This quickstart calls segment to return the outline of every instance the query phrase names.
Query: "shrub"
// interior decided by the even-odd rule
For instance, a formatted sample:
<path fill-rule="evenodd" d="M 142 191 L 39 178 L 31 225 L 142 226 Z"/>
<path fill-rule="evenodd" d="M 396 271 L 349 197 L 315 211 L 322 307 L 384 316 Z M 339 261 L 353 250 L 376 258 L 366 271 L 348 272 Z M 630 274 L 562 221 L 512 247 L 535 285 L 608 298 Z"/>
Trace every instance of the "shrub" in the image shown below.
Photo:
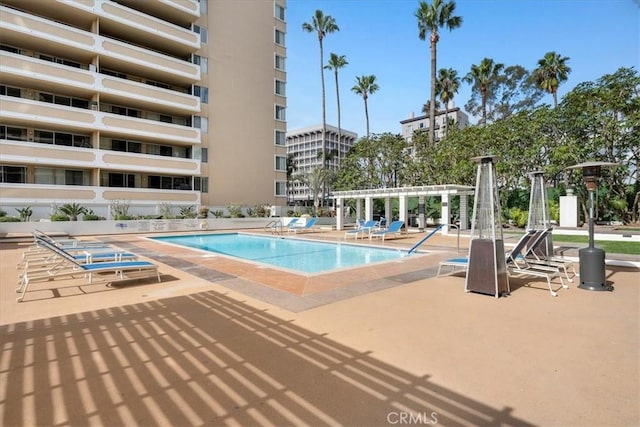
<path fill-rule="evenodd" d="M 524 211 L 517 207 L 509 209 L 509 219 L 511 219 L 516 226 L 520 228 L 524 228 L 527 224 L 528 220 L 528 211 Z"/>
<path fill-rule="evenodd" d="M 115 200 L 111 202 L 110 209 L 112 217 L 117 220 L 120 219 L 131 219 L 129 216 L 129 203 L 125 201 L 119 200 Z M 126 218 L 119 218 L 121 217 L 128 217 Z"/>
<path fill-rule="evenodd" d="M 222 218 L 224 216 L 224 212 L 221 210 L 215 210 L 210 212 L 214 218 Z"/>
<path fill-rule="evenodd" d="M 32 216 L 32 211 L 30 207 L 29 206 L 27 207 L 19 209 L 17 207 L 16 210 L 19 214 L 19 217 L 22 222 L 27 222 L 29 221 L 31 216 Z"/>
<path fill-rule="evenodd" d="M 68 221 L 70 220 L 69 216 L 66 215 L 61 213 L 57 213 L 50 216 L 51 221 Z"/>
<path fill-rule="evenodd" d="M 243 218 L 244 214 L 242 212 L 242 207 L 237 205 L 231 205 L 227 207 L 227 209 L 231 218 Z"/>
<path fill-rule="evenodd" d="M 0 217 L 5 217 L 7 215 L 6 211 L 5 211 L 1 209 L 0 210 Z"/>
<path fill-rule="evenodd" d="M 179 207 L 180 213 L 180 217 L 183 218 L 196 218 L 195 206 L 181 206 Z"/>
<path fill-rule="evenodd" d="M 0 222 L 21 222 L 21 219 L 17 217 L 8 216 L 4 215 L 0 216 Z"/>

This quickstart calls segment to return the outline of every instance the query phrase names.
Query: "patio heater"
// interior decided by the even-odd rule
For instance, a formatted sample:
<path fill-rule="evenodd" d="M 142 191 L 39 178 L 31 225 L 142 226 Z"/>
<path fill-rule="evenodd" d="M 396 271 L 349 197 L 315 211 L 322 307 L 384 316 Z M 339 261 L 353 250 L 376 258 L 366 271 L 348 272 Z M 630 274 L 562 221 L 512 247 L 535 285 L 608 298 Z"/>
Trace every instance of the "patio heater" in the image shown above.
<path fill-rule="evenodd" d="M 605 251 L 594 246 L 594 219 L 595 193 L 601 173 L 603 167 L 617 166 L 615 163 L 601 162 L 586 162 L 569 167 L 568 169 L 582 169 L 583 178 L 587 190 L 589 194 L 589 240 L 588 247 L 579 250 L 580 278 L 580 282 L 578 288 L 595 291 L 613 291 L 613 286 L 606 284 L 605 269 Z"/>
<path fill-rule="evenodd" d="M 494 156 L 483 156 L 471 158 L 478 163 L 471 234 L 468 259 L 468 270 L 466 275 L 465 292 L 476 292 L 491 295 L 497 298 L 510 292 L 505 256 L 501 219 L 501 211 L 495 173 L 494 160 L 498 158 Z"/>
<path fill-rule="evenodd" d="M 531 190 L 528 215 L 527 230 L 548 230 L 551 226 L 547 195 L 545 185 L 543 171 L 534 171 L 529 174 L 531 181 Z M 552 234 L 548 233 L 545 239 L 545 243 L 540 245 L 536 249 L 536 253 L 542 257 L 553 256 L 553 245 Z"/>

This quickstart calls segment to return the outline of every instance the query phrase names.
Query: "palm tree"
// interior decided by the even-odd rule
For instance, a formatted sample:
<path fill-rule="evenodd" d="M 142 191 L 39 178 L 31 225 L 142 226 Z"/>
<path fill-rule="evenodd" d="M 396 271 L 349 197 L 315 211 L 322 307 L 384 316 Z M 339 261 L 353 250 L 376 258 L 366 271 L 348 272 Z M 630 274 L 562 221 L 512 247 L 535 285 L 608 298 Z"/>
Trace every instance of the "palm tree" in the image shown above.
<path fill-rule="evenodd" d="M 538 61 L 538 67 L 533 71 L 532 78 L 537 87 L 544 90 L 552 95 L 554 100 L 554 108 L 557 107 L 557 91 L 560 83 L 566 81 L 571 70 L 567 65 L 567 61 L 571 58 L 561 56 L 557 53 L 552 51 L 546 53 L 543 58 Z"/>
<path fill-rule="evenodd" d="M 456 5 L 454 1 L 444 2 L 441 0 L 433 0 L 431 4 L 420 1 L 418 9 L 415 15 L 418 21 L 419 36 L 420 40 L 425 40 L 427 33 L 430 33 L 431 66 L 430 117 L 430 141 L 432 145 L 435 141 L 435 110 L 436 88 L 436 68 L 437 46 L 439 39 L 439 29 L 445 27 L 450 30 L 460 27 L 462 23 L 462 17 L 454 15 Z"/>
<path fill-rule="evenodd" d="M 430 111 L 431 101 L 428 100 L 424 105 L 423 103 L 422 113 L 425 115 L 429 115 Z M 436 115 L 435 113 L 436 116 L 441 107 L 440 103 L 436 98 L 434 110 L 435 110 Z"/>
<path fill-rule="evenodd" d="M 337 151 L 338 166 L 340 162 L 341 146 L 341 117 L 340 100 L 339 89 L 338 70 L 344 67 L 348 64 L 345 55 L 338 55 L 334 53 L 330 53 L 330 57 L 328 63 L 324 68 L 334 71 L 336 89 L 337 109 L 338 137 L 338 145 Z"/>
<path fill-rule="evenodd" d="M 487 114 L 486 110 L 487 98 L 487 94 L 491 86 L 497 79 L 505 64 L 495 63 L 493 59 L 487 58 L 483 58 L 479 65 L 473 64 L 471 67 L 471 71 L 462 79 L 466 82 L 472 85 L 475 90 L 480 90 L 482 103 L 482 122 L 486 127 L 487 121 Z"/>
<path fill-rule="evenodd" d="M 353 86 L 351 90 L 355 93 L 361 95 L 364 102 L 366 122 L 366 135 L 368 139 L 370 134 L 369 129 L 368 98 L 369 95 L 375 93 L 379 88 L 378 84 L 375 83 L 376 77 L 375 75 L 365 75 L 356 77 L 357 84 Z"/>
<path fill-rule="evenodd" d="M 460 79 L 456 70 L 450 68 L 446 69 L 439 69 L 437 84 L 436 86 L 437 92 L 444 106 L 446 119 L 445 124 L 445 136 L 447 136 L 449 126 L 448 113 L 449 104 L 453 99 L 456 93 L 458 92 L 460 84 Z"/>
<path fill-rule="evenodd" d="M 322 99 L 322 145 L 323 159 L 325 158 L 326 142 L 326 113 L 325 90 L 324 73 L 323 40 L 326 34 L 332 33 L 339 30 L 334 18 L 329 15 L 325 16 L 321 10 L 316 10 L 314 15 L 310 23 L 303 23 L 301 28 L 305 31 L 310 33 L 315 32 L 318 38 L 320 50 L 320 67 L 321 77 Z M 323 167 L 325 166 L 323 162 Z"/>

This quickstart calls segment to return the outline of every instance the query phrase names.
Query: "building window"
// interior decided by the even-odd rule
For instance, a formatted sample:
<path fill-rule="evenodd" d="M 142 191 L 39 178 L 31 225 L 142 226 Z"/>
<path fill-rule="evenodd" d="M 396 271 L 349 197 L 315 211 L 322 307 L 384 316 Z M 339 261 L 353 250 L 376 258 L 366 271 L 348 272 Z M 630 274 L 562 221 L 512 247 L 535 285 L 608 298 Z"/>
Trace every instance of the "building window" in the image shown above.
<path fill-rule="evenodd" d="M 275 68 L 282 71 L 285 71 L 285 57 L 281 55 L 275 54 Z"/>
<path fill-rule="evenodd" d="M 199 56 L 200 55 L 194 55 L 193 59 L 193 63 L 200 66 L 201 73 L 203 74 L 207 74 L 208 72 L 208 58 Z"/>
<path fill-rule="evenodd" d="M 202 103 L 208 103 L 208 88 L 199 86 L 194 84 L 193 93 L 195 96 L 200 97 Z"/>
<path fill-rule="evenodd" d="M 281 146 L 285 146 L 286 144 L 286 134 L 284 131 L 276 130 L 275 133 L 275 144 Z"/>
<path fill-rule="evenodd" d="M 275 83 L 275 93 L 282 96 L 286 96 L 286 84 L 285 82 L 280 80 L 276 80 Z"/>
<path fill-rule="evenodd" d="M 285 46 L 285 33 L 277 29 L 275 31 L 275 43 L 282 46 Z"/>
<path fill-rule="evenodd" d="M 208 0 L 199 0 L 200 12 L 201 15 L 206 15 L 208 12 Z"/>
<path fill-rule="evenodd" d="M 207 133 L 208 131 L 208 119 L 205 117 L 198 116 L 194 116 L 193 119 L 193 127 L 196 128 L 200 129 L 203 133 Z"/>
<path fill-rule="evenodd" d="M 87 171 L 79 170 L 70 170 L 47 168 L 35 168 L 35 184 L 56 185 L 77 185 L 79 186 L 90 185 L 89 174 Z"/>
<path fill-rule="evenodd" d="M 275 170 L 278 171 L 282 171 L 286 172 L 287 168 L 287 158 L 283 156 L 276 156 L 275 159 Z"/>
<path fill-rule="evenodd" d="M 201 147 L 200 161 L 202 163 L 208 163 L 208 149 L 203 147 Z"/>
<path fill-rule="evenodd" d="M 0 165 L 0 182 L 5 183 L 19 183 L 23 184 L 26 183 L 26 167 Z"/>
<path fill-rule="evenodd" d="M 286 115 L 285 113 L 286 109 L 284 106 L 276 105 L 275 108 L 275 119 L 281 121 L 285 121 L 286 119 Z"/>
<path fill-rule="evenodd" d="M 19 141 L 27 141 L 27 130 L 23 128 L 17 128 L 4 126 L 0 126 L 0 139 L 14 140 Z"/>
<path fill-rule="evenodd" d="M 275 184 L 275 195 L 285 197 L 286 195 L 286 181 L 276 181 Z"/>
<path fill-rule="evenodd" d="M 0 95 L 3 95 L 15 97 L 21 97 L 21 92 L 20 88 L 13 87 L 2 85 L 0 85 Z"/>
<path fill-rule="evenodd" d="M 281 5 L 277 3 L 275 3 L 275 17 L 280 20 L 285 21 L 285 8 Z"/>
<path fill-rule="evenodd" d="M 208 193 L 208 177 L 194 177 L 194 190 L 203 193 Z"/>
<path fill-rule="evenodd" d="M 194 24 L 193 31 L 196 33 L 200 35 L 201 44 L 202 43 L 208 43 L 208 33 L 207 29 Z"/>

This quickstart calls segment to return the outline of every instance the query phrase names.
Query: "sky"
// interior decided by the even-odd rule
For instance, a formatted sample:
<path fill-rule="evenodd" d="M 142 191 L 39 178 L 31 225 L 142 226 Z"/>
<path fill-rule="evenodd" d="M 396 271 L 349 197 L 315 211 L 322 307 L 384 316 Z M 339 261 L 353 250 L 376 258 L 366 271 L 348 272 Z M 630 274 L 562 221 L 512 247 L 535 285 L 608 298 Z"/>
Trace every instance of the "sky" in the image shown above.
<path fill-rule="evenodd" d="M 363 98 L 350 90 L 356 83 L 356 76 L 375 74 L 379 90 L 368 98 L 370 133 L 401 133 L 400 121 L 409 118 L 411 113 L 419 116 L 430 95 L 430 53 L 428 40 L 419 40 L 416 13 L 419 0 L 287 0 L 286 18 L 287 74 L 287 125 L 289 130 L 322 124 L 322 118 L 319 44 L 316 33 L 302 31 L 302 23 L 311 22 L 317 8 L 334 18 L 340 30 L 327 35 L 324 40 L 324 65 L 331 52 L 345 56 L 349 64 L 339 71 L 341 127 L 362 136 L 367 133 Z M 571 69 L 568 80 L 559 87 L 559 100 L 581 82 L 594 81 L 623 67 L 633 67 L 640 72 L 640 0 L 456 0 L 455 14 L 462 17 L 462 26 L 452 31 L 442 28 L 437 49 L 437 68 L 455 68 L 461 78 L 485 57 L 507 66 L 520 65 L 531 71 L 546 52 L 553 51 L 569 58 L 568 64 Z M 337 107 L 334 71 L 326 70 L 325 75 L 327 124 L 337 126 Z M 463 82 L 454 100 L 455 106 L 463 108 L 471 96 L 470 86 Z M 547 94 L 541 102 L 553 105 L 553 98 Z M 478 118 L 470 117 L 473 124 Z"/>

